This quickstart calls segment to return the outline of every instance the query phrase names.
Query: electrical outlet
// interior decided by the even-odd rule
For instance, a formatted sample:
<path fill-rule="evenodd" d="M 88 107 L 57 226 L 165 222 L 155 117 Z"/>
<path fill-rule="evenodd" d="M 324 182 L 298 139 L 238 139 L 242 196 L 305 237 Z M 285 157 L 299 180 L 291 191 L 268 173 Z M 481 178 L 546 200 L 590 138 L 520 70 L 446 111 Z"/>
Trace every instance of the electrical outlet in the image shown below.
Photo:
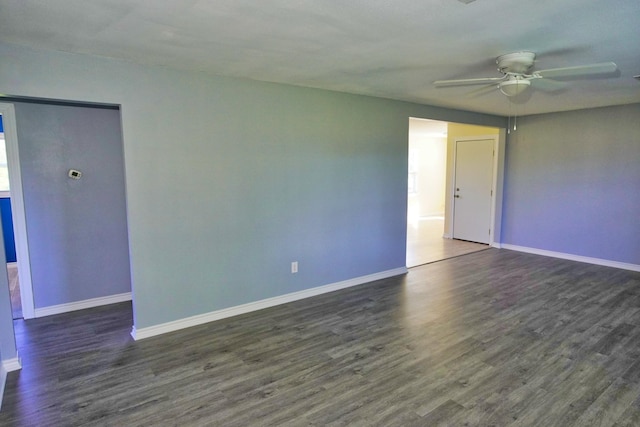
<path fill-rule="evenodd" d="M 291 273 L 294 274 L 298 272 L 298 263 L 299 262 L 295 261 L 291 263 Z"/>

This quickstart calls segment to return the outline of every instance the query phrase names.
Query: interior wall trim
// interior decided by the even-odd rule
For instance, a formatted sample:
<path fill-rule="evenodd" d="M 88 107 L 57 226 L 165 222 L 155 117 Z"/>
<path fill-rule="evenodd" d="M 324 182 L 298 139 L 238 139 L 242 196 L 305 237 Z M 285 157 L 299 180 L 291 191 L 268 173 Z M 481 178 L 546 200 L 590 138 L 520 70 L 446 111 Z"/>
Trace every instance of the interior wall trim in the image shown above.
<path fill-rule="evenodd" d="M 0 113 L 3 117 L 3 123 L 6 146 L 7 162 L 10 182 L 13 183 L 11 189 L 11 209 L 14 231 L 14 237 L 17 260 L 22 313 L 24 319 L 32 319 L 35 315 L 28 238 L 22 184 L 17 127 L 14 104 L 4 103 L 0 96 Z"/>
<path fill-rule="evenodd" d="M 313 288 L 236 306 L 185 318 L 153 326 L 138 329 L 132 328 L 131 335 L 135 340 L 139 340 L 211 322 L 283 304 L 343 289 L 364 284 L 383 279 L 404 274 L 408 271 L 406 267 L 399 268 L 385 271 Z"/>
<path fill-rule="evenodd" d="M 640 265 L 609 260 L 564 253 L 545 250 L 502 243 L 501 248 L 505 249 L 528 253 L 546 256 L 563 259 L 581 262 L 598 265 L 616 268 L 640 272 Z"/>
<path fill-rule="evenodd" d="M 10 359 L 2 360 L 0 364 L 0 411 L 2 406 L 4 392 L 6 384 L 7 374 L 10 372 L 15 371 L 21 369 L 21 363 L 19 357 Z"/>
<path fill-rule="evenodd" d="M 132 296 L 131 292 L 126 292 L 128 293 L 117 294 L 109 296 L 90 299 L 75 302 L 56 305 L 39 308 L 35 308 L 35 318 L 65 313 L 73 311 L 96 307 L 100 306 L 128 301 L 132 301 Z"/>
<path fill-rule="evenodd" d="M 1 365 L 5 372 L 11 372 L 22 369 L 21 368 L 21 361 L 19 357 L 15 357 L 15 358 L 3 360 Z"/>

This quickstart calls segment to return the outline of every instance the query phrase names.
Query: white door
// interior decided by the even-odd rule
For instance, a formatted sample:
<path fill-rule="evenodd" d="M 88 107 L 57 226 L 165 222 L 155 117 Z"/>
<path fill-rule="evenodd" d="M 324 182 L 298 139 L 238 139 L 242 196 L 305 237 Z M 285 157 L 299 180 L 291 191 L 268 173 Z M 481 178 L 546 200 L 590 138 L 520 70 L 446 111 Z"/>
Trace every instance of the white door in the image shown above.
<path fill-rule="evenodd" d="M 454 200 L 453 238 L 475 242 L 489 244 L 490 240 L 491 209 L 492 201 L 493 161 L 494 139 L 479 139 L 477 140 L 456 140 Z"/>

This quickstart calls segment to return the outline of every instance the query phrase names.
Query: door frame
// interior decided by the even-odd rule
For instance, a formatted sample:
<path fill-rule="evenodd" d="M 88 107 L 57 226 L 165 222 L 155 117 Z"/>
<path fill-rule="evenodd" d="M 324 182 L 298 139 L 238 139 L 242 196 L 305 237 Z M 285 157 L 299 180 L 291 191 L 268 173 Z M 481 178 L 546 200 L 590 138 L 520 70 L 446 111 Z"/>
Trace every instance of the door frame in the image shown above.
<path fill-rule="evenodd" d="M 454 166 L 454 197 L 452 207 L 452 238 L 489 245 L 491 236 L 494 192 L 495 146 L 495 138 L 479 138 L 475 139 L 457 138 L 454 142 L 455 147 Z M 480 178 L 489 188 L 482 186 L 483 190 L 479 194 L 469 193 L 469 186 L 480 184 L 476 181 Z M 483 175 L 468 175 L 469 169 L 482 174 Z M 459 197 L 464 197 L 468 201 L 462 204 L 466 206 L 465 209 L 461 204 Z M 463 187 L 463 196 L 458 193 L 459 187 Z M 462 166 L 461 155 L 465 160 L 465 167 Z M 460 182 L 463 178 L 462 174 L 466 179 L 465 183 Z M 471 178 L 474 182 L 473 184 L 467 181 Z M 488 189 L 490 194 L 483 193 Z M 476 208 L 483 208 L 477 212 Z M 469 205 L 472 200 L 476 202 Z M 490 158 L 487 154 L 491 151 Z M 485 230 L 489 230 L 488 234 Z"/>
<path fill-rule="evenodd" d="M 448 208 L 445 213 L 446 222 L 445 231 L 445 238 L 453 238 L 454 216 L 454 207 L 455 181 L 457 162 L 457 156 L 456 149 L 458 141 L 463 141 L 483 139 L 489 139 L 494 141 L 493 145 L 494 149 L 493 163 L 492 194 L 490 221 L 489 227 L 490 229 L 489 246 L 500 248 L 501 244 L 502 199 L 503 195 L 504 165 L 504 156 L 506 141 L 506 129 L 500 128 L 498 134 L 458 137 L 453 140 L 453 146 L 447 148 L 453 152 L 452 159 L 452 164 L 447 169 L 448 190 L 446 193 L 446 205 Z"/>
<path fill-rule="evenodd" d="M 10 193 L 17 260 L 17 264 L 21 299 L 22 311 L 24 319 L 31 319 L 35 317 L 35 313 L 30 262 L 27 235 L 26 219 L 19 156 L 17 129 L 14 105 L 10 103 L 0 102 L 0 112 L 2 116 L 6 146 L 9 178 L 11 188 Z"/>

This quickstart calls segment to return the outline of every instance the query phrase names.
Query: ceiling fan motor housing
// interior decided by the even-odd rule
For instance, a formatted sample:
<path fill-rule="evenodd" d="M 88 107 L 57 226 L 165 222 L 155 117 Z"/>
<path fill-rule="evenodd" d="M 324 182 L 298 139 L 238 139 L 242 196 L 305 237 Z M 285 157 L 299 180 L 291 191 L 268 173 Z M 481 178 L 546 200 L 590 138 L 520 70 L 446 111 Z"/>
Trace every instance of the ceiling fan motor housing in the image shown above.
<path fill-rule="evenodd" d="M 533 66 L 535 59 L 535 53 L 526 51 L 520 52 L 507 54 L 500 56 L 496 59 L 499 71 L 504 74 L 510 73 L 521 74 L 525 73 Z"/>

